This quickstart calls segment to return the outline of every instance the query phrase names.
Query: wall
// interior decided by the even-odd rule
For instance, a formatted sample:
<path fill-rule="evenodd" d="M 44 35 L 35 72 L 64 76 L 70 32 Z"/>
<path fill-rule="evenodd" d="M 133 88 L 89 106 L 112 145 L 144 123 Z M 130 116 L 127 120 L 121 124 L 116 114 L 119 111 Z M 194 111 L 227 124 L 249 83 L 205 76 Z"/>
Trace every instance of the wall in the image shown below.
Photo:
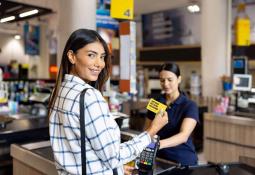
<path fill-rule="evenodd" d="M 0 64 L 7 64 L 13 59 L 15 59 L 19 61 L 17 62 L 24 63 L 28 63 L 29 58 L 24 53 L 24 49 L 23 40 L 18 40 L 14 39 L 14 35 L 8 34 L 4 34 L 0 33 L 0 46 L 1 50 L 0 57 Z"/>

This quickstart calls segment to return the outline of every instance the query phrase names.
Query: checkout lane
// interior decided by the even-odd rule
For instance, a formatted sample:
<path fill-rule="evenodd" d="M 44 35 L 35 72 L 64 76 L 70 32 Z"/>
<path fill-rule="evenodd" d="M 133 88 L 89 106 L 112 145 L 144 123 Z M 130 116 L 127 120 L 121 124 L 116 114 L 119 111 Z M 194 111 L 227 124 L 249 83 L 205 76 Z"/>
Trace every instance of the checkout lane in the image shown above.
<path fill-rule="evenodd" d="M 51 147 L 49 141 L 44 141 L 40 142 L 36 142 L 29 144 L 20 144 L 22 145 L 14 144 L 11 147 L 11 154 L 13 158 L 13 175 L 23 175 L 22 172 L 32 172 L 31 174 L 35 173 L 39 175 L 42 174 L 57 174 L 54 163 L 54 159 Z M 236 162 L 237 163 L 213 164 L 213 163 L 194 166 L 183 166 L 175 164 L 175 163 L 160 159 L 157 158 L 155 161 L 155 165 L 152 172 L 140 173 L 136 170 L 133 174 L 160 175 L 218 175 L 255 175 L 255 167 L 248 166 L 248 165 Z M 136 135 L 137 131 L 131 130 L 126 130 L 123 132 L 121 132 L 122 138 L 127 139 L 135 135 Z M 29 173 L 25 175 L 30 175 Z"/>
<path fill-rule="evenodd" d="M 18 117 L 19 119 L 18 119 L 11 117 L 7 115 L 1 115 L 0 118 L 1 127 L 0 128 L 0 175 L 11 174 L 12 172 L 12 159 L 10 155 L 10 148 L 11 144 L 16 143 L 20 144 L 30 142 L 41 140 L 49 140 L 48 124 L 48 120 L 46 117 L 42 117 L 30 116 L 27 118 L 22 118 L 25 116 L 21 116 L 20 115 L 21 119 L 17 113 L 14 117 Z"/>
<path fill-rule="evenodd" d="M 9 144 L 9 147 L 11 143 L 19 143 L 11 146 L 11 155 L 13 158 L 13 162 L 14 166 L 13 173 L 20 174 L 21 172 L 20 168 L 25 166 L 19 164 L 24 163 L 30 167 L 34 164 L 38 166 L 40 171 L 42 171 L 46 174 L 52 174 L 53 170 L 55 170 L 54 161 L 50 145 L 48 139 L 48 119 L 45 117 L 35 117 L 31 116 L 28 118 L 22 118 L 22 114 L 19 119 L 16 119 L 6 124 L 5 128 L 0 129 L 0 137 L 1 143 Z M 217 167 L 210 164 L 202 165 L 195 167 L 181 167 L 171 162 L 167 161 L 163 161 L 159 159 L 156 159 L 156 168 L 154 168 L 154 174 L 180 174 L 195 175 L 206 174 L 208 175 L 213 174 L 217 175 Z M 231 171 L 230 175 L 236 172 L 241 175 L 246 175 L 255 174 L 254 169 L 247 168 L 241 164 L 235 165 L 235 166 L 231 164 L 230 167 Z M 120 124 L 121 130 L 121 135 L 122 141 L 128 140 L 141 132 L 141 131 L 130 129 L 126 127 L 121 127 Z M 139 118 L 133 117 L 129 118 L 126 118 L 121 122 L 123 126 L 127 126 L 128 123 L 140 123 L 133 121 L 127 121 L 131 119 L 131 118 L 135 120 L 137 119 L 141 122 Z M 22 144 L 27 141 L 33 140 L 34 143 L 30 144 Z M 36 142 L 39 140 L 47 140 L 44 142 Z M 18 164 L 18 170 L 14 167 Z M 39 168 L 43 167 L 44 171 Z M 27 156 L 31 156 L 28 159 Z M 29 162 L 33 164 L 31 166 Z"/>
<path fill-rule="evenodd" d="M 32 169 L 33 173 L 42 174 L 57 174 L 57 172 L 55 168 L 54 161 L 53 153 L 50 145 L 50 141 L 44 141 L 40 142 L 36 142 L 28 144 L 23 144 L 19 145 L 14 143 L 11 147 L 11 155 L 13 158 L 13 175 L 23 175 L 19 173 L 21 172 L 26 172 Z M 152 174 L 160 174 L 166 170 L 176 165 L 175 163 L 160 159 L 156 159 L 155 164 L 154 173 Z M 125 132 L 121 134 L 126 138 L 130 137 L 132 135 L 134 135 L 134 130 L 131 135 L 126 131 Z"/>
<path fill-rule="evenodd" d="M 19 143 L 15 146 L 19 148 L 18 150 L 24 151 L 23 149 L 22 143 L 33 140 L 33 141 L 42 140 L 48 140 L 48 121 L 46 117 L 25 116 L 25 118 L 23 114 L 17 114 L 11 118 L 16 118 L 10 122 L 6 124 L 5 128 L 0 129 L 0 140 L 10 145 L 12 143 Z M 203 174 L 208 172 L 208 175 L 213 174 L 217 174 L 216 170 L 210 165 L 200 165 L 197 167 L 177 167 L 172 163 L 166 163 L 161 161 L 157 159 L 156 166 L 154 174 L 162 174 L 163 172 L 166 174 L 172 174 L 176 173 L 183 174 Z M 53 156 L 49 156 L 52 154 L 51 150 L 49 146 L 47 147 L 45 145 L 29 151 L 26 147 L 24 152 L 20 155 L 22 155 L 30 154 L 31 151 L 36 158 L 42 157 L 42 161 L 51 162 L 50 164 L 46 164 L 46 167 L 50 165 L 54 165 Z M 120 125 L 122 132 L 121 130 L 121 135 L 122 141 L 128 140 L 132 137 L 140 133 L 139 129 L 137 130 L 133 130 L 126 127 L 121 127 Z M 136 121 L 126 121 L 118 122 L 130 127 L 130 123 L 135 123 L 140 126 L 142 120 L 136 116 L 129 119 L 135 119 Z M 244 172 L 247 170 L 240 170 L 240 168 L 233 172 L 239 172 L 249 175 L 253 173 L 247 172 L 249 173 Z M 12 155 L 15 160 L 15 156 L 19 155 L 17 152 L 13 152 Z M 19 162 L 26 160 L 21 157 Z M 32 162 L 36 162 L 36 160 L 31 158 Z M 30 162 L 27 159 L 26 163 Z M 38 163 L 40 168 L 41 163 Z M 243 169 L 241 165 L 240 163 L 241 169 Z M 140 123 L 137 122 L 139 119 Z M 20 171 L 17 172 L 20 174 Z"/>

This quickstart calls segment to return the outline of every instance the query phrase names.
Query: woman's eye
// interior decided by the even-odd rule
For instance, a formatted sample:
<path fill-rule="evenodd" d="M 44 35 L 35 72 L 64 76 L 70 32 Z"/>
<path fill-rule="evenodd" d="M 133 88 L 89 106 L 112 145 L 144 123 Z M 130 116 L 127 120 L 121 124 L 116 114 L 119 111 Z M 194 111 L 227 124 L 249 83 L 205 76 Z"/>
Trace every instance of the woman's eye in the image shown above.
<path fill-rule="evenodd" d="M 101 56 L 100 58 L 101 60 L 105 60 L 105 56 Z"/>
<path fill-rule="evenodd" d="M 91 58 L 95 58 L 97 56 L 94 54 L 89 54 L 87 55 Z"/>
<path fill-rule="evenodd" d="M 160 79 L 160 83 L 164 83 L 165 81 L 170 82 L 172 82 L 172 79 Z"/>

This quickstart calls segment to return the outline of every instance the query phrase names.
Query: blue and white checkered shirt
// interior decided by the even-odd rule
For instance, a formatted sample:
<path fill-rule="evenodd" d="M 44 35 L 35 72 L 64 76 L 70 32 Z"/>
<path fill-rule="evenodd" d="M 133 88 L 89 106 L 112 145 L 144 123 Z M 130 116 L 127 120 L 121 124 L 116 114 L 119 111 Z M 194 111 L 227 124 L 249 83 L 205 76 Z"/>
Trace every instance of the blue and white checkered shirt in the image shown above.
<path fill-rule="evenodd" d="M 50 138 L 55 160 L 56 166 L 59 174 L 81 174 L 81 153 L 80 130 L 80 114 L 79 103 L 81 91 L 86 88 L 90 88 L 85 95 L 85 109 L 86 159 L 86 168 L 87 174 L 100 175 L 113 174 L 112 169 L 117 168 L 118 173 L 119 175 L 124 174 L 123 165 L 124 164 L 136 158 L 149 143 L 150 143 L 151 139 L 148 133 L 144 132 L 126 143 L 120 143 L 120 131 L 118 126 L 109 111 L 108 105 L 107 103 L 99 91 L 95 89 L 76 76 L 66 74 L 63 81 L 58 95 L 50 116 Z"/>

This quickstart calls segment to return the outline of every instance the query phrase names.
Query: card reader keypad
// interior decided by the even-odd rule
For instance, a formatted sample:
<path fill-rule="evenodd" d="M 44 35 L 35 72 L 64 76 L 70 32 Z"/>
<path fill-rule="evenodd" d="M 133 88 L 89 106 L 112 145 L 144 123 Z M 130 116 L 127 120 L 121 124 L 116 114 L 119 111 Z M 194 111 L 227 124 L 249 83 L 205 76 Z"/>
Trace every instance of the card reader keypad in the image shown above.
<path fill-rule="evenodd" d="M 149 148 L 146 148 L 146 151 L 143 151 L 141 154 L 140 159 L 141 163 L 145 164 L 146 165 L 152 165 L 153 161 L 152 163 L 154 156 L 154 150 Z"/>

